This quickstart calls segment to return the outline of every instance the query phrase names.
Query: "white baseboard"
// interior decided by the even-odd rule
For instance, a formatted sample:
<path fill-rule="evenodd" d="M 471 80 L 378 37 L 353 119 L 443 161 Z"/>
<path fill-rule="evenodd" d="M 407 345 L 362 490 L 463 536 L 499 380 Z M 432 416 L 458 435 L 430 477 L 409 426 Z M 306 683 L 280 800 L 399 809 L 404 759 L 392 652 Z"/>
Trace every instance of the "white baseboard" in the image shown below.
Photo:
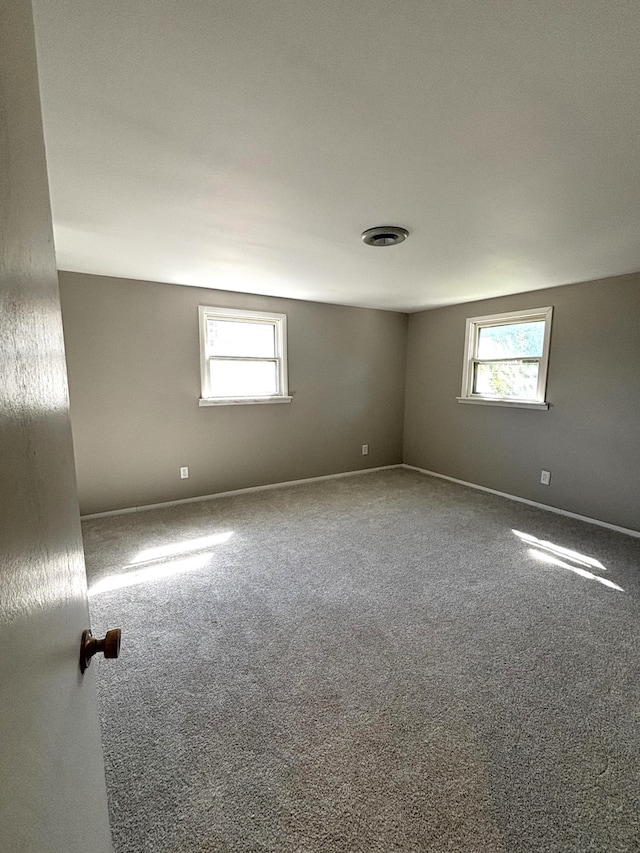
<path fill-rule="evenodd" d="M 281 488 L 326 480 L 347 477 L 367 473 L 404 467 L 401 463 L 391 465 L 368 468 L 314 477 L 244 488 L 212 494 L 191 497 L 169 501 L 83 515 L 80 517 L 84 520 L 131 513 L 177 505 L 199 502 L 261 491 Z"/>
<path fill-rule="evenodd" d="M 375 467 L 320 476 L 238 489 L 217 493 L 107 511 L 82 515 L 83 520 L 126 514 L 171 506 L 198 502 L 280 488 L 386 470 L 401 468 L 414 471 L 488 493 L 554 513 L 599 526 L 640 539 L 640 531 L 620 526 L 507 493 L 477 484 L 404 463 L 391 465 Z"/>
<path fill-rule="evenodd" d="M 540 509 L 572 518 L 609 529 L 635 537 L 640 539 L 640 531 L 623 527 L 555 507 L 483 486 L 415 466 L 403 463 L 401 467 L 412 470 L 434 477 L 450 481 L 468 487 L 532 506 Z"/>

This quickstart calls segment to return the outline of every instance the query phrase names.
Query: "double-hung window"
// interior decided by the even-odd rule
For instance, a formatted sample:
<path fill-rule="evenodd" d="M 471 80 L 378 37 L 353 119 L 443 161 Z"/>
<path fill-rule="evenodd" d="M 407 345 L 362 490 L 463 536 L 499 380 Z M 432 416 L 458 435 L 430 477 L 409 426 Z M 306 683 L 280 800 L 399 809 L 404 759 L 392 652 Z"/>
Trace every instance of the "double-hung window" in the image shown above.
<path fill-rule="evenodd" d="M 264 403 L 290 402 L 287 383 L 286 314 L 200 306 L 199 313 L 202 395 L 199 402 L 201 406 Z"/>
<path fill-rule="evenodd" d="M 545 398 L 551 327 L 552 307 L 470 318 L 466 322 L 465 352 L 461 395 L 457 400 L 464 403 L 477 403 L 535 408 L 549 408 Z"/>

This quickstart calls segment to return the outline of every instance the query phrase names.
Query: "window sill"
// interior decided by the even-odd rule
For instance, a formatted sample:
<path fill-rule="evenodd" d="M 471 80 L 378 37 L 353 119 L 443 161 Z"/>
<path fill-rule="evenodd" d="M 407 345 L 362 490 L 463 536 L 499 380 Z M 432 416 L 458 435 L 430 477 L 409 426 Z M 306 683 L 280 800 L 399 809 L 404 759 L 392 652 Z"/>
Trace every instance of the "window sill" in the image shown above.
<path fill-rule="evenodd" d="M 200 407 L 217 406 L 244 405 L 289 403 L 293 400 L 292 396 L 269 396 L 267 397 L 249 397 L 227 398 L 200 398 L 198 402 Z"/>
<path fill-rule="evenodd" d="M 499 399 L 480 397 L 456 397 L 457 401 L 461 403 L 479 405 L 500 406 L 505 407 L 544 410 L 548 410 L 549 404 L 545 402 L 523 401 L 515 400 Z"/>

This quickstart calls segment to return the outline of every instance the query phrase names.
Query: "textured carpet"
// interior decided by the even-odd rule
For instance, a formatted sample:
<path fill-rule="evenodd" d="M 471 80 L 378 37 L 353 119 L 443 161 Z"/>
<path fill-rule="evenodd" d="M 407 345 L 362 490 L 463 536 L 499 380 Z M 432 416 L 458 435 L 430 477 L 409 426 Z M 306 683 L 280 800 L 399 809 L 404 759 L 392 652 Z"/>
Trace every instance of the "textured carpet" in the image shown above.
<path fill-rule="evenodd" d="M 117 853 L 356 851 L 574 852 L 640 850 L 640 540 L 401 469 L 84 522 L 94 631 L 123 627 L 122 658 L 96 663 L 114 843 Z"/>

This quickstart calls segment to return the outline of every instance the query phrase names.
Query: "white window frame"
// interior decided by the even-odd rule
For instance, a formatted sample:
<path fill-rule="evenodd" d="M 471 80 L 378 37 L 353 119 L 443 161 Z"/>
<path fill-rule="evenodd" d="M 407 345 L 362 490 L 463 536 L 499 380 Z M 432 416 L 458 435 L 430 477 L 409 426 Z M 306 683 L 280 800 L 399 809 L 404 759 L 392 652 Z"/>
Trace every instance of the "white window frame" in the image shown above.
<path fill-rule="evenodd" d="M 546 392 L 553 307 L 540 308 L 467 318 L 466 327 L 461 396 L 457 398 L 458 402 L 475 404 L 504 406 L 535 409 L 548 409 L 549 405 L 546 399 Z M 518 362 L 522 359 L 477 359 L 477 350 L 480 330 L 486 327 L 541 320 L 545 323 L 542 356 L 533 358 L 527 358 L 526 362 L 535 361 L 539 364 L 537 389 L 534 397 L 526 398 L 505 397 L 481 395 L 473 392 L 473 387 L 476 364 L 494 361 L 509 361 Z"/>
<path fill-rule="evenodd" d="M 201 396 L 199 406 L 242 405 L 280 403 L 289 403 L 293 399 L 288 394 L 287 341 L 287 315 L 279 313 L 207 306 L 200 305 L 198 310 L 199 320 L 201 375 Z M 262 396 L 218 397 L 211 395 L 209 361 L 222 360 L 239 360 L 272 361 L 277 364 L 278 391 L 276 395 Z M 275 356 L 267 358 L 254 358 L 243 356 L 213 356 L 208 353 L 207 344 L 207 321 L 210 319 L 257 323 L 263 323 L 274 327 Z"/>

